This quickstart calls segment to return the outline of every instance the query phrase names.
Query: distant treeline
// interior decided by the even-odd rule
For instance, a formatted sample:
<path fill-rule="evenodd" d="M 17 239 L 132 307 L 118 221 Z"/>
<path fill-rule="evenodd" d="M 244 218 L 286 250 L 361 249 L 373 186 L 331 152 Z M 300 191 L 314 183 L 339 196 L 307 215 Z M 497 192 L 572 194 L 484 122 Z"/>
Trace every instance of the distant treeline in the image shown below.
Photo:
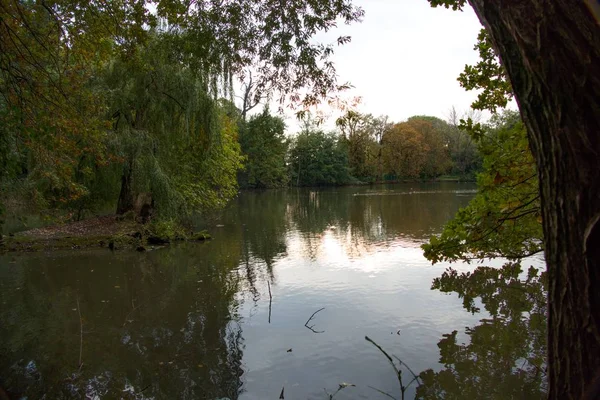
<path fill-rule="evenodd" d="M 285 136 L 285 125 L 282 119 L 266 110 L 246 121 L 239 120 L 240 143 L 242 152 L 245 156 L 244 169 L 238 174 L 240 187 L 245 188 L 270 188 L 286 186 L 318 186 L 381 182 L 391 182 L 401 180 L 429 180 L 448 175 L 460 180 L 475 180 L 475 175 L 481 168 L 481 158 L 476 144 L 469 135 L 459 128 L 456 113 L 452 113 L 449 122 L 430 116 L 414 116 L 404 122 L 394 123 L 384 116 L 378 117 L 349 110 L 336 121 L 337 130 L 326 132 L 310 120 L 305 120 L 301 131 L 292 136 Z"/>

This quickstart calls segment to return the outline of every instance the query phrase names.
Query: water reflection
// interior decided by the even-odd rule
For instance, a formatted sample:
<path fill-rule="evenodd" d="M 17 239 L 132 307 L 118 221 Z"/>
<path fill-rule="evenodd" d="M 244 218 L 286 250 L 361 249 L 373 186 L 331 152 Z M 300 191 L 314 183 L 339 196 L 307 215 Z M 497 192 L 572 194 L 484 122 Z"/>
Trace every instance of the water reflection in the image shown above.
<path fill-rule="evenodd" d="M 466 278 L 450 273 L 435 281 L 436 290 L 429 290 L 433 279 L 440 276 L 446 266 L 431 266 L 418 247 L 473 196 L 473 184 L 438 183 L 314 190 L 308 189 L 242 193 L 224 212 L 207 222 L 216 240 L 203 244 L 192 243 L 141 253 L 96 251 L 0 256 L 0 385 L 19 396 L 58 398 L 252 399 L 277 398 L 284 386 L 286 399 L 324 399 L 344 382 L 354 383 L 337 393 L 334 399 L 379 398 L 369 385 L 399 397 L 397 379 L 383 355 L 363 339 L 367 334 L 390 353 L 398 356 L 422 377 L 422 385 L 409 387 L 404 398 L 486 398 L 541 397 L 544 391 L 544 280 L 532 275 L 529 279 L 514 270 L 480 270 Z M 313 321 L 317 335 L 304 327 L 306 319 L 323 307 Z M 474 271 L 472 266 L 458 265 L 464 271 Z M 199 227 L 207 227 L 206 221 L 198 221 Z M 269 311 L 272 290 L 272 317 Z M 451 299 L 439 291 L 453 294 Z"/>
<path fill-rule="evenodd" d="M 273 258 L 286 253 L 285 233 L 292 230 L 298 233 L 304 253 L 312 260 L 330 252 L 331 248 L 327 243 L 333 241 L 342 245 L 344 253 L 354 257 L 360 257 L 373 253 L 376 249 L 403 242 L 421 242 L 437 231 L 462 206 L 466 205 L 474 190 L 472 184 L 441 183 L 431 184 L 416 184 L 350 188 L 338 188 L 315 190 L 306 189 L 272 192 L 252 192 L 244 194 L 228 211 L 223 220 L 231 224 L 240 223 L 252 229 L 248 237 L 254 255 L 270 265 Z M 238 215 L 238 221 L 233 220 L 230 215 Z M 255 239 L 262 239 L 257 244 Z M 260 244 L 267 245 L 261 249 Z"/>
<path fill-rule="evenodd" d="M 144 254 L 95 252 L 78 253 L 77 265 L 72 265 L 72 254 L 24 256 L 9 268 L 2 268 L 2 307 L 0 332 L 1 376 L 6 378 L 1 384 L 14 396 L 57 398 L 174 398 L 184 399 L 237 397 L 241 386 L 243 342 L 237 318 L 236 293 L 238 289 L 237 260 L 228 256 L 239 251 L 239 240 L 208 244 L 209 249 L 197 246 L 186 246 Z"/>
<path fill-rule="evenodd" d="M 547 398 L 545 353 L 546 333 L 546 299 L 547 281 L 545 273 L 541 274 L 533 266 L 523 275 L 520 264 L 508 263 L 501 268 L 479 267 L 472 273 L 459 274 L 454 270 L 449 270 L 434 281 L 433 289 L 457 293 L 463 300 L 464 308 L 473 313 L 481 312 L 478 303 L 482 304 L 491 317 L 481 320 L 481 324 L 466 328 L 467 343 L 461 343 L 456 330 L 439 340 L 440 362 L 445 367 L 436 373 L 431 368 L 421 373 L 422 384 L 417 390 L 417 399 L 462 399 L 466 398 L 507 399 L 540 399 Z"/>
<path fill-rule="evenodd" d="M 465 205 L 474 191 L 471 184 L 453 184 L 416 184 L 400 186 L 379 186 L 372 188 L 344 188 L 315 191 L 298 190 L 290 195 L 288 215 L 290 220 L 305 239 L 310 239 L 312 235 L 321 234 L 330 230 L 335 233 L 336 238 L 342 241 L 351 240 L 363 242 L 370 246 L 388 244 L 403 238 L 417 241 L 426 239 L 452 217 L 458 208 Z M 457 195 L 464 192 L 465 197 Z"/>

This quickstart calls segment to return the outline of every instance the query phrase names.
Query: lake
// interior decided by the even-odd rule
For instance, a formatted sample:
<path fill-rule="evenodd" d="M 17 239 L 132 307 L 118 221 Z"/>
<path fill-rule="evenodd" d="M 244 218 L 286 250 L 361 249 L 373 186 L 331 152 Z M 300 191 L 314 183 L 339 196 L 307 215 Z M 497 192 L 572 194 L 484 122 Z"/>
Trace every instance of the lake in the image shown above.
<path fill-rule="evenodd" d="M 522 293 L 497 300 L 495 289 L 466 306 L 465 296 L 431 289 L 432 283 L 450 264 L 431 265 L 423 256 L 420 247 L 432 234 L 440 233 L 444 224 L 475 195 L 475 184 L 443 182 L 317 189 L 296 189 L 241 193 L 226 210 L 197 224 L 209 230 L 214 239 L 205 243 L 186 243 L 144 252 L 94 250 L 4 255 L 0 257 L 0 384 L 9 394 L 35 399 L 84 398 L 95 399 L 279 399 L 308 399 L 370 399 L 403 398 L 396 372 L 384 354 L 365 335 L 389 354 L 401 372 L 405 399 L 413 399 L 417 391 L 421 398 L 544 398 L 543 354 L 545 326 L 533 294 Z M 476 264 L 452 264 L 459 271 L 474 271 Z M 537 257 L 526 264 L 541 267 L 543 261 Z M 501 267 L 500 260 L 484 263 Z M 425 370 L 421 380 L 413 378 Z"/>

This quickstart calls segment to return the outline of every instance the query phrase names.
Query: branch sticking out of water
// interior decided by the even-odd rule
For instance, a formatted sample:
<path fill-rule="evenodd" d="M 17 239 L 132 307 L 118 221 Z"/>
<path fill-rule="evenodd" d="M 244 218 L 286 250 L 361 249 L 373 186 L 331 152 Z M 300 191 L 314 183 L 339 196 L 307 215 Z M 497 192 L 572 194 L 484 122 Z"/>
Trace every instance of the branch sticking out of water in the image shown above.
<path fill-rule="evenodd" d="M 417 381 L 417 384 L 421 384 L 421 382 L 419 382 L 420 379 L 418 375 L 416 375 L 410 367 L 400 359 L 397 356 L 393 355 L 394 359 L 395 357 L 400 364 L 400 365 L 404 365 L 413 376 L 413 378 L 406 387 L 408 387 L 413 383 L 411 382 Z"/>
<path fill-rule="evenodd" d="M 272 300 L 272 296 L 270 284 L 269 280 L 267 280 L 268 285 L 269 297 L 269 309 L 268 322 L 270 325 L 271 320 Z"/>
<path fill-rule="evenodd" d="M 325 309 L 324 307 L 314 312 L 305 323 L 304 326 L 310 330 L 315 333 L 323 333 L 326 331 L 318 331 L 314 330 L 314 324 L 310 326 L 308 324 L 314 317 L 317 313 Z"/>
<path fill-rule="evenodd" d="M 384 354 L 393 368 L 395 372 L 400 386 L 401 394 L 401 399 L 404 400 L 406 391 L 409 386 L 415 381 L 420 385 L 419 378 L 412 370 L 409 366 L 400 359 L 394 355 L 400 366 L 404 365 L 413 376 L 413 378 L 405 387 L 402 380 L 402 371 L 396 365 L 392 357 L 380 346 L 377 343 L 367 336 L 365 336 L 365 339 L 374 345 L 378 350 Z M 395 399 L 392 395 L 379 389 L 369 386 L 371 388 L 393 399 Z"/>
<path fill-rule="evenodd" d="M 83 365 L 82 360 L 82 356 L 83 336 L 83 325 L 80 307 L 79 299 L 79 295 L 78 294 L 76 300 L 77 304 L 77 308 L 79 316 L 80 328 L 80 339 L 79 360 L 79 369 L 80 371 Z"/>
<path fill-rule="evenodd" d="M 368 387 L 390 398 L 394 400 L 398 400 L 395 397 L 390 394 L 379 389 L 369 385 Z"/>
<path fill-rule="evenodd" d="M 349 383 L 342 382 L 344 383 L 340 383 L 338 388 L 333 394 L 328 392 L 327 389 L 324 389 L 324 390 L 328 397 L 328 400 L 333 400 L 335 396 L 339 392 L 344 389 L 348 387 L 355 387 L 356 385 Z"/>

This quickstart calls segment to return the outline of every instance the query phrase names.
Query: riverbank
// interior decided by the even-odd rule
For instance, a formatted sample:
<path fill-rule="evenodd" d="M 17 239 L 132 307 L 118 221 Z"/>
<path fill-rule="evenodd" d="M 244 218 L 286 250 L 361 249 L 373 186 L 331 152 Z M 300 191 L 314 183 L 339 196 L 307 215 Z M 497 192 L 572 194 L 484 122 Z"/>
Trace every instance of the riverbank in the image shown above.
<path fill-rule="evenodd" d="M 132 219 L 125 219 L 112 215 L 107 215 L 64 224 L 33 229 L 4 236 L 0 238 L 0 253 L 9 252 L 23 252 L 89 248 L 98 247 L 113 250 L 130 249 L 140 251 L 144 251 L 157 246 L 163 246 L 175 241 L 198 240 L 206 240 L 211 238 L 207 232 L 187 232 L 182 229 L 173 229 L 165 228 L 165 224 L 141 224 Z"/>
<path fill-rule="evenodd" d="M 411 179 L 408 178 L 391 180 L 363 181 L 357 179 L 353 181 L 334 185 L 332 184 L 309 186 L 299 186 L 293 185 L 278 187 L 240 187 L 240 191 L 256 191 L 288 189 L 311 188 L 321 189 L 335 187 L 354 187 L 380 185 L 411 184 L 410 183 L 420 184 L 423 183 L 442 183 L 446 182 L 459 183 L 476 183 L 477 181 L 474 176 L 467 176 L 445 175 L 436 178 L 426 179 L 417 178 Z"/>

